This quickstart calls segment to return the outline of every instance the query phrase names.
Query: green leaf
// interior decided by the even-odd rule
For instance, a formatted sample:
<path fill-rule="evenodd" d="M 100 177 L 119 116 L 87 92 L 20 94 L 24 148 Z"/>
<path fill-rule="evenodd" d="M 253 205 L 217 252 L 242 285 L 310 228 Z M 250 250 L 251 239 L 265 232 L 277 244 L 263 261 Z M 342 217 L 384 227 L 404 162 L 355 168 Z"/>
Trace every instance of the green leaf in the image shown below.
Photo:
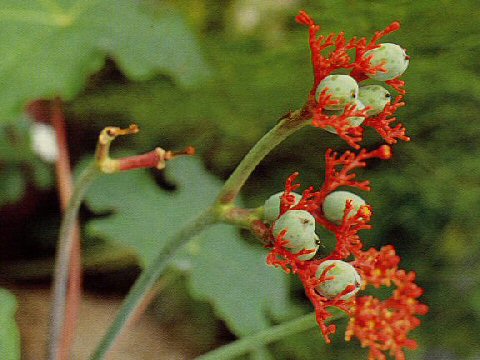
<path fill-rule="evenodd" d="M 7 124 L 0 124 L 0 205 L 17 202 L 22 197 L 28 185 L 34 185 L 39 188 L 44 189 L 49 187 L 53 182 L 52 167 L 42 161 L 32 149 L 29 128 L 31 123 L 26 117 L 20 117 L 15 122 Z"/>
<path fill-rule="evenodd" d="M 2 205 L 5 203 L 12 203 L 20 199 L 23 194 L 25 190 L 25 179 L 20 169 L 13 167 L 0 170 L 0 185 L 2 189 L 2 194 L 0 197 L 0 204 Z"/>
<path fill-rule="evenodd" d="M 87 229 L 91 235 L 117 242 L 122 245 L 130 247 L 137 251 L 142 266 L 150 263 L 166 242 L 180 227 L 194 217 L 211 203 L 216 195 L 220 186 L 220 182 L 206 173 L 202 166 L 196 159 L 188 158 L 180 158 L 168 164 L 168 173 L 176 179 L 177 192 L 168 192 L 160 189 L 146 171 L 133 171 L 104 176 L 94 183 L 87 195 L 86 202 L 91 209 L 98 213 L 113 212 L 110 216 L 89 222 Z"/>
<path fill-rule="evenodd" d="M 145 171 L 133 171 L 100 178 L 94 185 L 87 195 L 87 205 L 97 213 L 113 212 L 109 215 L 89 222 L 87 229 L 90 235 L 134 249 L 137 253 L 142 266 L 150 263 L 169 238 L 185 224 L 213 201 L 222 184 L 217 179 L 207 173 L 196 158 L 180 158 L 168 164 L 167 174 L 176 180 L 176 190 L 172 192 L 162 191 Z M 269 326 L 269 315 L 279 316 L 289 310 L 287 278 L 280 271 L 268 267 L 265 262 L 266 250 L 249 245 L 243 241 L 235 228 L 227 225 L 216 225 L 195 238 L 177 260 L 177 267 L 189 270 L 192 293 L 196 296 L 211 302 L 219 315 L 236 334 L 243 335 L 254 333 Z"/>
<path fill-rule="evenodd" d="M 15 315 L 17 304 L 14 296 L 7 290 L 0 288 L 0 359 L 5 360 L 15 360 L 20 359 L 20 333 L 15 321 Z"/>
<path fill-rule="evenodd" d="M 28 0 L 24 1 L 4 0 L 0 10 L 0 78 L 0 118 L 12 120 L 20 113 L 26 102 L 39 98 L 52 98 L 58 95 L 67 100 L 72 99 L 84 86 L 88 76 L 102 68 L 106 56 L 112 57 L 123 72 L 131 79 L 140 80 L 149 78 L 160 71 L 172 76 L 185 86 L 192 85 L 204 79 L 209 72 L 199 52 L 198 46 L 181 17 L 171 13 L 160 18 L 155 18 L 133 0 Z"/>
<path fill-rule="evenodd" d="M 225 320 L 228 326 L 235 334 L 243 336 L 252 334 L 271 326 L 266 314 L 281 316 L 288 312 L 287 276 L 277 269 L 267 266 L 265 262 L 266 252 L 249 245 L 242 240 L 235 228 L 225 225 L 218 225 L 207 231 L 187 248 L 192 256 L 192 268 L 190 285 L 194 295 L 200 298 L 212 301 L 219 316 Z"/>

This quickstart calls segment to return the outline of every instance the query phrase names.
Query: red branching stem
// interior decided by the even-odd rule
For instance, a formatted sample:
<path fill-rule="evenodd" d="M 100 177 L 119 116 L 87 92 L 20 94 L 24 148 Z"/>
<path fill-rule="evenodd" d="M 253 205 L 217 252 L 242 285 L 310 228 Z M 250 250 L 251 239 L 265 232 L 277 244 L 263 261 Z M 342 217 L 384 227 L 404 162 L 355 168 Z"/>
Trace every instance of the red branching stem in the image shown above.
<path fill-rule="evenodd" d="M 282 268 L 285 272 L 290 273 L 297 274 L 305 287 L 305 293 L 315 307 L 317 321 L 327 343 L 330 343 L 329 335 L 335 333 L 336 327 L 334 324 L 326 325 L 326 321 L 332 316 L 326 309 L 333 306 L 342 310 L 350 314 L 353 308 L 353 302 L 343 300 L 342 297 L 353 290 L 348 286 L 340 295 L 333 299 L 328 299 L 317 292 L 315 288 L 325 282 L 335 278 L 328 275 L 328 271 L 335 266 L 333 265 L 328 266 L 319 278 L 316 274 L 318 267 L 324 260 L 301 261 L 298 256 L 310 253 L 310 251 L 304 250 L 296 254 L 292 254 L 285 246 L 289 241 L 284 239 L 287 235 L 287 231 L 283 231 L 275 241 L 272 250 L 267 257 L 267 264 Z"/>
<path fill-rule="evenodd" d="M 334 102 L 329 100 L 330 96 L 322 92 L 318 104 L 320 105 L 313 109 L 313 116 L 312 125 L 319 128 L 334 128 L 339 137 L 343 139 L 351 146 L 356 149 L 360 148 L 359 142 L 363 140 L 363 129 L 359 127 L 352 127 L 349 118 L 354 117 L 367 117 L 367 112 L 370 108 L 366 108 L 362 110 L 357 110 L 356 105 L 352 104 L 347 104 L 342 115 L 329 115 L 325 113 L 325 107 L 329 104 Z"/>
<path fill-rule="evenodd" d="M 405 88 L 404 90 L 405 85 L 405 81 L 402 80 L 398 78 L 390 80 L 388 80 L 386 81 L 386 85 L 387 84 L 395 89 L 399 94 L 404 95 L 406 92 Z"/>
<path fill-rule="evenodd" d="M 396 117 L 391 116 L 396 112 L 398 108 L 405 106 L 405 103 L 401 100 L 403 99 L 402 95 L 398 95 L 393 104 L 387 104 L 382 112 L 374 117 L 368 118 L 364 123 L 364 125 L 374 128 L 383 139 L 389 144 L 393 144 L 397 143 L 398 139 L 409 142 L 410 138 L 406 135 L 406 130 L 404 126 L 400 123 L 393 127 L 389 126 L 396 121 Z"/>
<path fill-rule="evenodd" d="M 299 185 L 296 181 L 299 173 L 294 173 L 287 179 L 284 193 L 281 200 L 281 214 L 291 209 L 300 209 L 309 211 L 320 225 L 335 234 L 337 244 L 331 254 L 321 259 L 302 261 L 298 257 L 311 252 L 307 249 L 294 254 L 287 249 L 288 241 L 288 230 L 282 231 L 270 246 L 272 250 L 267 257 L 267 263 L 281 268 L 288 273 L 296 274 L 302 282 L 307 296 L 314 306 L 318 323 L 327 343 L 330 342 L 330 335 L 336 331 L 335 324 L 325 324 L 331 315 L 327 308 L 334 306 L 346 312 L 350 317 L 350 324 L 346 335 L 349 340 L 353 335 L 360 339 L 362 346 L 370 348 L 370 360 L 385 360 L 385 352 L 389 352 L 398 360 L 404 359 L 404 348 L 415 348 L 416 342 L 408 338 L 408 333 L 419 325 L 420 321 L 416 316 L 425 314 L 428 308 L 416 300 L 423 292 L 414 282 L 414 274 L 398 269 L 399 259 L 391 245 L 379 251 L 372 249 L 365 252 L 358 231 L 371 229 L 370 220 L 373 211 L 370 205 L 362 206 L 356 213 L 352 200 L 346 200 L 343 218 L 340 224 L 333 223 L 326 219 L 323 213 L 322 206 L 326 196 L 342 186 L 354 187 L 363 190 L 370 190 L 368 181 L 357 181 L 354 169 L 366 167 L 366 160 L 373 158 L 388 159 L 392 156 L 390 145 L 382 145 L 377 149 L 369 152 L 363 148 L 358 154 L 348 151 L 341 155 L 328 148 L 326 154 L 326 172 L 324 185 L 317 192 L 311 187 L 304 191 L 302 198 L 296 205 L 292 193 Z M 333 299 L 328 299 L 320 295 L 316 289 L 323 282 L 333 280 L 328 275 L 328 267 L 321 276 L 317 276 L 318 265 L 327 260 L 346 260 L 353 255 L 354 260 L 351 264 L 359 271 L 363 280 L 363 287 L 370 285 L 376 287 L 393 285 L 397 287 L 388 300 L 383 301 L 367 296 L 343 300 L 343 295 L 355 290 L 349 285 L 340 295 Z"/>
<path fill-rule="evenodd" d="M 331 192 L 336 190 L 341 186 L 348 186 L 357 188 L 368 192 L 370 189 L 368 180 L 362 181 L 356 181 L 356 174 L 351 172 L 354 170 L 360 168 L 364 168 L 366 165 L 366 160 L 372 158 L 389 159 L 391 156 L 391 148 L 387 145 L 382 145 L 377 149 L 369 152 L 365 149 L 363 149 L 357 154 L 347 150 L 344 154 L 340 155 L 331 149 L 328 149 L 325 156 L 325 181 L 322 187 L 316 194 L 316 201 L 322 203 L 325 197 Z M 341 166 L 340 170 L 336 169 Z"/>

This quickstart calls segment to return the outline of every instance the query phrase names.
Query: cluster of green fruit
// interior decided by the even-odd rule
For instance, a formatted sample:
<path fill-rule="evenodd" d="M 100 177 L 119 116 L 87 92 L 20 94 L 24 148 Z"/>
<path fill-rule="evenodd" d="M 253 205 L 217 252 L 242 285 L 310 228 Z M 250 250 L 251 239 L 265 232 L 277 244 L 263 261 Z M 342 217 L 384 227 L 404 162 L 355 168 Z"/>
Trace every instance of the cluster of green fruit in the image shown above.
<path fill-rule="evenodd" d="M 282 232 L 286 231 L 285 239 L 289 242 L 284 246 L 293 254 L 298 254 L 305 249 L 311 252 L 298 256 L 299 260 L 305 261 L 313 258 L 319 247 L 321 241 L 315 231 L 315 218 L 306 210 L 289 210 L 280 216 L 280 204 L 283 191 L 272 196 L 264 203 L 264 220 L 271 225 L 273 237 L 278 238 Z M 346 262 L 339 260 L 326 260 L 319 265 L 316 275 L 319 280 L 323 275 L 326 280 L 316 287 L 317 292 L 330 300 L 340 296 L 342 300 L 348 300 L 361 288 L 361 278 L 353 266 Z M 336 224 L 340 224 L 343 219 L 347 200 L 350 200 L 354 210 L 350 216 L 355 215 L 361 207 L 365 205 L 365 201 L 360 197 L 350 192 L 344 191 L 334 191 L 327 196 L 323 203 L 323 211 L 325 218 Z M 295 193 L 290 193 L 296 198 L 296 204 L 300 201 L 302 195 Z M 352 291 L 342 294 L 348 286 L 352 287 Z"/>
<path fill-rule="evenodd" d="M 348 75 L 330 75 L 321 81 L 316 90 L 317 102 L 323 92 L 330 96 L 330 100 L 334 100 L 335 104 L 325 106 L 325 112 L 329 115 L 342 115 L 345 107 L 350 104 L 355 105 L 356 110 L 363 110 L 368 106 L 367 116 L 372 116 L 377 115 L 382 112 L 386 105 L 390 102 L 391 98 L 389 91 L 380 85 L 368 85 L 360 87 L 355 79 Z M 398 45 L 390 43 L 383 43 L 377 48 L 365 52 L 364 57 L 371 58 L 370 64 L 374 67 L 382 65 L 385 71 L 378 71 L 374 74 L 365 74 L 370 78 L 374 80 L 383 81 L 393 80 L 403 74 L 407 68 L 409 63 L 409 57 L 406 55 L 405 50 Z M 361 125 L 366 118 L 356 116 L 348 118 L 349 122 L 352 127 L 356 127 Z M 328 127 L 328 131 L 335 133 L 335 129 Z"/>

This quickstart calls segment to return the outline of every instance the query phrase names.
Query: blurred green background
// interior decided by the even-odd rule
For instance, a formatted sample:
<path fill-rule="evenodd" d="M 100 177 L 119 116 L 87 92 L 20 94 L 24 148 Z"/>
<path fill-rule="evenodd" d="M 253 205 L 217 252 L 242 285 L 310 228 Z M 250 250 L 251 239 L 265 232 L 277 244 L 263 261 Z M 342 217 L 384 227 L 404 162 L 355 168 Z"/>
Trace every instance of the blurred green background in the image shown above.
<path fill-rule="evenodd" d="M 192 215 L 214 195 L 220 179 L 225 179 L 252 145 L 286 112 L 302 107 L 312 82 L 307 30 L 293 21 L 300 8 L 308 11 L 322 27 L 322 33 L 345 31 L 348 36 L 368 36 L 399 19 L 403 28 L 384 40 L 405 46 L 412 60 L 404 77 L 407 83 L 407 106 L 398 112 L 398 118 L 407 128 L 412 142 L 396 144 L 391 162 L 371 162 L 361 177 L 371 179 L 373 191 L 362 195 L 374 209 L 373 230 L 362 235 L 367 246 L 395 245 L 403 260 L 403 268 L 417 271 L 418 282 L 426 291 L 422 299 L 431 309 L 413 336 L 420 342 L 420 350 L 406 354 L 408 359 L 480 359 L 480 265 L 480 127 L 478 118 L 480 111 L 480 2 L 476 0 L 450 1 L 285 0 L 279 1 L 149 0 L 142 3 L 145 16 L 179 20 L 192 41 L 173 46 L 172 51 L 196 53 L 199 68 L 175 68 L 176 56 L 164 60 L 173 64 L 139 75 L 112 56 L 97 64 L 87 82 L 77 81 L 76 90 L 65 94 L 69 143 L 75 165 L 93 153 L 98 130 L 108 125 L 125 126 L 135 121 L 143 131 L 137 136 L 117 141 L 113 148 L 138 154 L 159 146 L 178 150 L 189 144 L 195 146 L 206 170 L 198 162 L 187 160 L 168 173 L 148 172 L 103 179 L 90 194 L 82 213 L 87 290 L 124 292 L 159 240 L 150 238 L 150 229 L 137 230 L 132 213 L 147 213 L 152 222 L 166 212 L 166 222 Z M 277 270 L 267 273 L 279 287 L 279 303 L 265 293 L 254 317 L 266 322 L 256 327 L 243 325 L 229 311 L 230 299 L 222 299 L 222 292 L 232 291 L 232 282 L 212 286 L 216 273 L 199 277 L 206 269 L 232 266 L 245 251 L 246 261 L 266 253 L 246 234 L 239 235 L 229 227 L 216 236 L 224 241 L 197 262 L 186 253 L 168 273 L 173 279 L 154 304 L 160 322 L 176 325 L 173 331 L 189 340 L 191 354 L 199 354 L 232 339 L 311 310 L 299 284 Z M 43 281 L 50 271 L 59 221 L 53 165 L 43 162 L 31 149 L 28 135 L 31 118 L 4 119 L 0 126 L 0 250 L 1 276 L 9 281 Z M 264 160 L 243 189 L 244 205 L 257 207 L 271 194 L 281 190 L 287 176 L 296 170 L 301 172 L 300 182 L 305 186 L 322 183 L 324 150 L 328 147 L 346 151 L 346 145 L 330 133 L 309 127 L 291 137 Z M 359 359 L 367 357 L 356 341 L 344 344 L 341 326 L 332 346 L 325 346 L 317 329 L 269 346 L 274 359 Z M 1 95 L 29 87 L 25 76 L 5 75 L 0 65 Z M 242 290 L 262 285 L 262 278 L 243 276 Z M 381 144 L 381 138 L 367 131 L 367 147 Z M 227 234 L 238 239 L 238 248 L 229 248 Z M 132 197 L 119 195 L 132 188 L 134 180 L 138 185 Z M 116 225 L 129 220 L 127 236 Z M 0 10 L 0 26 L 7 26 Z M 267 353 L 258 351 L 254 356 L 265 358 Z M 187 175 L 198 181 L 180 180 Z M 172 211 L 181 198 L 185 203 Z M 165 37 L 178 35 L 173 31 Z"/>

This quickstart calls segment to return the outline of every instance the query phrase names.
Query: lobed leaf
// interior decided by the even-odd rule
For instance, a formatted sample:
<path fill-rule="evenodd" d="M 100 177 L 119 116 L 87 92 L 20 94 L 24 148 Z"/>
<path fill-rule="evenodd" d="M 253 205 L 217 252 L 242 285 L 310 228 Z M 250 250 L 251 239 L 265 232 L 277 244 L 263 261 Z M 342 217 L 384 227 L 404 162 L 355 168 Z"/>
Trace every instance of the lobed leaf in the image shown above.
<path fill-rule="evenodd" d="M 160 189 L 144 171 L 135 171 L 102 177 L 96 182 L 87 196 L 87 204 L 96 213 L 112 212 L 110 215 L 90 221 L 87 226 L 87 230 L 91 235 L 134 249 L 137 253 L 142 266 L 149 264 L 174 233 L 213 201 L 221 186 L 220 181 L 207 173 L 196 158 L 180 158 L 168 164 L 167 171 L 176 181 L 177 189 L 171 192 Z M 186 250 L 178 257 L 176 266 L 188 270 L 190 277 L 190 286 L 193 294 L 212 303 L 218 314 L 237 335 L 247 335 L 269 327 L 269 316 L 285 313 L 289 305 L 287 280 L 282 274 L 267 267 L 265 261 L 266 251 L 258 247 L 247 245 L 232 226 L 217 225 L 205 231 L 189 243 Z"/>
<path fill-rule="evenodd" d="M 163 72 L 175 78 L 181 85 L 190 86 L 204 79 L 209 71 L 199 52 L 198 46 L 181 17 L 171 13 L 158 19 L 151 16 L 134 1 L 128 0 L 44 0 L 40 1 L 28 0 L 23 1 L 3 0 L 0 12 L 0 85 L 0 120 L 14 120 L 28 101 L 40 98 L 50 99 L 59 96 L 69 101 L 81 91 L 85 84 L 88 76 L 97 71 L 103 66 L 106 56 L 112 57 L 123 72 L 131 79 L 140 80 L 149 78 L 158 72 Z"/>

